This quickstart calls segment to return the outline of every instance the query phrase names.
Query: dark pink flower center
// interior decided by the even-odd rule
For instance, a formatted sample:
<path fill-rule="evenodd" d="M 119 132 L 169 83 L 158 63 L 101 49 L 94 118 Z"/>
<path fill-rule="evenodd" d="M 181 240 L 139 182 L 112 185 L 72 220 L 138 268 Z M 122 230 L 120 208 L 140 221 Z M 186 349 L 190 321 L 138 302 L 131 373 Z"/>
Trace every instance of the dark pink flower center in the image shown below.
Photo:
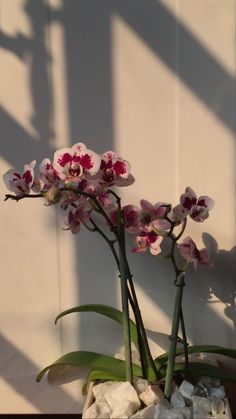
<path fill-rule="evenodd" d="M 158 235 L 153 231 L 149 232 L 146 234 L 147 241 L 149 244 L 153 244 L 157 239 Z"/>
<path fill-rule="evenodd" d="M 23 173 L 22 178 L 23 179 L 24 179 L 27 184 L 31 183 L 33 179 L 32 176 L 31 172 L 28 170 L 27 171 Z"/>
<path fill-rule="evenodd" d="M 183 207 L 187 209 L 188 210 L 190 210 L 191 209 L 193 205 L 195 205 L 197 201 L 196 198 L 194 198 L 190 199 L 189 197 L 185 197 L 185 198 L 183 202 Z"/>
<path fill-rule="evenodd" d="M 81 157 L 80 162 L 80 163 L 82 166 L 84 168 L 88 170 L 92 168 L 94 166 L 94 162 L 92 160 L 91 156 L 90 156 L 87 154 L 85 154 L 85 155 Z"/>
<path fill-rule="evenodd" d="M 69 153 L 65 153 L 58 158 L 58 162 L 63 168 L 67 163 L 71 163 L 73 158 Z"/>
<path fill-rule="evenodd" d="M 202 200 L 198 200 L 197 205 L 207 207 L 207 205 L 205 199 L 200 199 Z"/>
<path fill-rule="evenodd" d="M 121 161 L 117 161 L 114 165 L 113 167 L 117 175 L 122 175 L 126 173 L 127 171 L 127 167 L 125 163 L 126 162 Z"/>

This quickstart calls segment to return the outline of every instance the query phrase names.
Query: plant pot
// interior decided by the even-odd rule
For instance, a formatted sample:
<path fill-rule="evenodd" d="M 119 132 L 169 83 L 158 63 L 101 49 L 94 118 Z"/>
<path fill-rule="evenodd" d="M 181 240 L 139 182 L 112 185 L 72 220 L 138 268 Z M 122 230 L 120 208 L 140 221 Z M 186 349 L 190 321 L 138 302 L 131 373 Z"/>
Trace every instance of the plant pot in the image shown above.
<path fill-rule="evenodd" d="M 96 382 L 91 382 L 89 385 L 87 394 L 84 406 L 82 415 L 82 419 L 94 419 L 97 417 L 95 416 L 86 416 L 86 413 L 89 408 L 95 401 L 94 395 L 93 392 L 93 388 L 96 384 Z M 230 407 L 229 402 L 227 397 L 224 397 L 223 402 L 224 400 L 224 412 L 220 414 L 216 415 L 211 414 L 213 413 L 208 413 L 206 412 L 205 418 L 210 418 L 210 417 L 214 418 L 223 419 L 232 419 L 232 416 Z M 145 417 L 150 419 L 151 416 L 142 416 L 142 415 L 141 411 L 139 416 L 137 412 L 132 415 L 127 417 L 133 417 L 133 415 L 136 419 L 141 418 L 145 418 Z M 179 415 L 179 417 L 185 417 L 190 419 L 194 419 L 195 417 L 199 418 L 201 416 L 194 416 L 193 411 L 193 410 L 189 414 L 192 416 L 183 416 Z M 165 405 L 165 402 L 169 402 L 166 400 L 159 402 L 163 405 Z M 166 417 L 161 415 L 160 418 L 165 419 L 165 418 Z M 201 417 L 201 419 L 204 419 L 204 417 Z M 144 411 L 143 409 L 142 412 Z M 98 416 L 101 417 L 103 416 Z"/>

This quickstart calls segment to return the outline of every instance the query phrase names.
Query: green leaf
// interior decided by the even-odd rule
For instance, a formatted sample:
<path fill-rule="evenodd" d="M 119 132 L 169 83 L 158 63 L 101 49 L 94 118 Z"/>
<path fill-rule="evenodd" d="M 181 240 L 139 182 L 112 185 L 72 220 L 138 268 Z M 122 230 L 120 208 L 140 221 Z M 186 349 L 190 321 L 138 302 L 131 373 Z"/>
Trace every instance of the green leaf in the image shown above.
<path fill-rule="evenodd" d="M 55 320 L 55 324 L 61 318 L 66 315 L 69 314 L 77 312 L 95 312 L 105 316 L 114 320 L 120 324 L 121 326 L 122 324 L 122 312 L 119 310 L 112 307 L 106 305 L 94 304 L 86 304 L 88 305 L 83 305 L 75 307 L 72 308 L 64 311 L 57 316 Z M 131 338 L 135 345 L 138 350 L 137 325 L 130 319 L 130 328 Z"/>
<path fill-rule="evenodd" d="M 98 370 L 92 370 L 88 375 L 83 385 L 82 389 L 82 393 L 84 396 L 87 392 L 87 387 L 91 381 L 95 381 L 99 380 L 104 381 L 122 381 L 126 378 L 118 376 L 111 373 Z"/>
<path fill-rule="evenodd" d="M 37 375 L 36 380 L 38 382 L 42 379 L 43 375 L 51 368 L 56 365 L 72 365 L 78 367 L 89 368 L 93 370 L 99 370 L 110 373 L 117 376 L 125 378 L 125 361 L 117 359 L 113 357 L 93 352 L 83 351 L 77 351 L 66 354 L 57 360 L 52 364 L 46 367 Z M 138 376 L 142 376 L 142 371 L 140 367 L 134 364 L 133 365 L 133 371 L 134 375 Z"/>
<path fill-rule="evenodd" d="M 189 346 L 188 348 L 188 352 L 189 354 L 194 353 L 202 353 L 200 352 L 207 353 L 212 353 L 226 356 L 231 358 L 236 359 L 236 350 L 223 347 L 214 345 L 198 345 L 194 346 Z M 157 357 L 154 361 L 157 362 L 157 361 L 162 365 L 166 363 L 167 363 L 168 357 L 168 352 L 165 353 Z M 176 356 L 184 354 L 184 350 L 181 346 L 181 348 L 178 348 L 176 352 Z"/>
<path fill-rule="evenodd" d="M 200 375 L 218 378 L 224 380 L 236 382 L 236 378 L 235 374 L 228 372 L 221 368 L 208 364 L 201 362 L 189 362 L 189 366 L 187 371 L 193 374 L 198 376 Z M 182 372 L 186 371 L 185 364 L 183 363 L 176 363 L 174 369 L 175 372 Z M 166 370 L 161 378 L 165 379 L 165 376 Z"/>

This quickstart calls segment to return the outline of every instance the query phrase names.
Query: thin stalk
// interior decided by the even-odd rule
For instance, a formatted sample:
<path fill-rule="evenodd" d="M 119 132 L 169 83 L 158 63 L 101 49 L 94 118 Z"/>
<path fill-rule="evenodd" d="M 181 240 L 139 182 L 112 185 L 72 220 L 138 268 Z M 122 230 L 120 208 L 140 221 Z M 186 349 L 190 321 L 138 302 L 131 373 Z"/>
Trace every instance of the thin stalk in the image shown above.
<path fill-rule="evenodd" d="M 185 325 L 183 313 L 182 306 L 181 307 L 180 316 L 180 320 L 182 335 L 183 345 L 184 349 L 185 365 L 185 370 L 188 370 L 189 364 L 188 344 L 187 339 Z"/>
<path fill-rule="evenodd" d="M 137 327 L 137 335 L 138 345 L 140 357 L 141 366 L 142 370 L 142 377 L 145 379 L 147 379 L 148 375 L 148 370 L 147 359 L 145 349 L 145 347 L 141 332 L 140 327 Z M 128 290 L 128 295 L 129 301 L 133 311 L 136 323 L 137 326 L 138 324 L 137 314 L 136 311 L 136 307 L 129 289 Z"/>
<path fill-rule="evenodd" d="M 134 302 L 134 313 L 137 325 L 140 330 L 142 337 L 146 355 L 150 365 L 158 381 L 160 379 L 160 375 L 154 362 L 151 353 L 146 333 L 142 318 L 142 317 L 138 302 L 135 289 L 132 278 L 132 275 L 129 274 L 129 283 L 133 300 Z"/>
<path fill-rule="evenodd" d="M 125 350 L 126 372 L 126 380 L 132 384 L 133 382 L 132 357 L 131 352 L 131 341 L 130 330 L 129 315 L 128 292 L 126 269 L 124 254 L 123 250 L 124 248 L 124 227 L 122 223 L 119 229 L 119 254 L 120 268 L 119 266 L 120 275 L 121 291 L 122 307 L 123 333 Z"/>
<path fill-rule="evenodd" d="M 168 357 L 167 371 L 166 374 L 165 388 L 164 392 L 167 399 L 170 399 L 172 392 L 172 384 L 174 373 L 174 369 L 176 353 L 176 350 L 178 338 L 179 325 L 181 313 L 181 308 L 183 291 L 185 274 L 181 271 L 176 278 L 175 284 L 176 288 L 175 304 L 174 308 L 171 334 L 170 339 L 170 345 Z"/>

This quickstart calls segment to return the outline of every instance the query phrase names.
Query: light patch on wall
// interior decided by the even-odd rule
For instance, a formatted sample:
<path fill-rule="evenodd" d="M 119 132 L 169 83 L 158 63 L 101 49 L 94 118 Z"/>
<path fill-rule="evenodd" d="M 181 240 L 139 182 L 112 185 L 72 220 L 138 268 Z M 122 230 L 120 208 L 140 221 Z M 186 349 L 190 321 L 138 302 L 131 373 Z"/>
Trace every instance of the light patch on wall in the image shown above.
<path fill-rule="evenodd" d="M 18 36 L 20 33 L 25 36 L 30 38 L 32 35 L 32 29 L 29 17 L 27 15 L 25 12 L 25 8 L 26 0 L 1 0 L 1 30 L 5 33 L 10 36 Z"/>
<path fill-rule="evenodd" d="M 164 7 L 168 9 L 180 22 L 183 26 L 214 58 L 219 64 L 231 77 L 235 77 L 235 38 L 234 34 L 235 22 L 235 0 L 229 0 L 225 1 L 217 0 L 199 0 L 195 3 L 193 8 L 193 2 L 186 0 L 160 0 Z"/>
<path fill-rule="evenodd" d="M 64 32 L 62 25 L 59 23 L 52 21 L 49 28 L 50 34 L 48 41 L 51 55 L 52 56 L 51 65 L 52 84 L 53 100 L 53 111 L 55 142 L 54 147 L 58 149 L 69 145 L 69 138 L 68 115 L 67 97 L 66 78 L 66 59 L 65 55 Z"/>
<path fill-rule="evenodd" d="M 8 115 L 22 127 L 32 138 L 32 140 L 37 140 L 37 131 L 33 126 L 31 121 L 32 113 L 32 98 L 29 86 L 30 74 L 30 70 L 32 63 L 32 58 L 28 50 L 30 41 L 32 38 L 32 30 L 30 22 L 25 12 L 24 7 L 25 2 L 21 0 L 11 0 L 13 1 L 1 0 L 1 26 L 3 47 L 0 51 L 1 73 L 0 83 L 1 97 L 3 98 L 1 102 L 2 106 Z"/>
<path fill-rule="evenodd" d="M 153 199 L 153 183 L 147 179 L 155 179 L 155 187 L 164 200 L 172 200 L 175 194 L 175 159 L 175 155 L 169 151 L 174 148 L 175 138 L 175 75 L 148 46 L 137 33 L 128 26 L 121 17 L 114 15 L 112 21 L 112 63 L 114 107 L 114 125 L 116 149 L 122 157 L 126 158 L 132 164 L 132 172 L 137 180 L 132 189 L 132 195 L 140 198 L 140 194 L 145 193 L 146 199 Z M 124 196 L 128 193 L 130 198 L 130 190 L 125 189 L 121 191 Z M 174 43 L 173 39 L 173 60 L 175 60 Z M 165 163 L 168 155 L 168 164 Z M 162 182 L 165 177 L 165 184 Z"/>

